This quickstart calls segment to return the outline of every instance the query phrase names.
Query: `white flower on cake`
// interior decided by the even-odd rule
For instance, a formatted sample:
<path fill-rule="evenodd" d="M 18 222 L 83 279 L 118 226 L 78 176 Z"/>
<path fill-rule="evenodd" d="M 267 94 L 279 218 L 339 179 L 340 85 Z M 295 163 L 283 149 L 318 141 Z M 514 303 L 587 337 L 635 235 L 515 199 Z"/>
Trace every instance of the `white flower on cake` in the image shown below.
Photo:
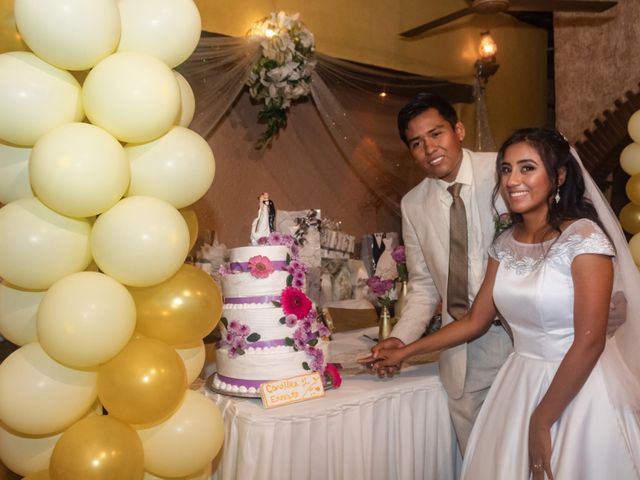
<path fill-rule="evenodd" d="M 316 62 L 310 59 L 315 49 L 314 36 L 299 19 L 299 14 L 289 15 L 281 11 L 277 13 L 273 12 L 267 17 L 256 23 L 248 34 L 259 39 L 262 50 L 262 56 L 254 65 L 247 81 L 251 97 L 265 103 L 257 118 L 267 124 L 267 129 L 258 142 L 259 147 L 269 144 L 280 129 L 285 127 L 287 122 L 286 109 L 290 107 L 292 101 L 308 95 L 310 91 L 311 74 Z"/>

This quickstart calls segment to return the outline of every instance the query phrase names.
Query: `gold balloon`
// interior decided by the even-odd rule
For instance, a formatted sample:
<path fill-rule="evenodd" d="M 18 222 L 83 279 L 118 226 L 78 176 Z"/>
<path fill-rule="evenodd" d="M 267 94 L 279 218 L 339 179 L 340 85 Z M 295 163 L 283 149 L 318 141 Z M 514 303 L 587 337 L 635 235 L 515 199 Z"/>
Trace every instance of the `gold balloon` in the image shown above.
<path fill-rule="evenodd" d="M 4 0 L 0 2 L 0 53 L 11 51 L 29 51 L 29 49 L 18 32 L 14 16 L 13 7 L 14 1 Z"/>
<path fill-rule="evenodd" d="M 182 401 L 187 384 L 186 371 L 183 361 L 176 351 L 164 343 L 150 338 L 142 338 L 131 342 L 115 357 L 100 367 L 98 374 L 98 396 L 104 407 L 110 415 L 127 423 L 141 425 L 159 421 L 172 413 Z"/>
<path fill-rule="evenodd" d="M 637 205 L 640 205 L 640 173 L 635 173 L 637 174 L 632 175 L 627 182 L 625 189 L 627 195 L 631 202 Z"/>
<path fill-rule="evenodd" d="M 620 223 L 622 227 L 625 231 L 634 235 L 640 231 L 640 205 L 629 203 L 622 208 L 619 214 Z"/>
<path fill-rule="evenodd" d="M 137 319 L 136 330 L 146 336 L 160 340 L 171 345 L 180 345 L 193 344 L 209 334 L 216 325 L 221 315 L 222 299 L 218 286 L 208 274 L 200 269 L 185 263 L 175 275 L 165 282 L 147 288 L 128 288 L 136 303 Z"/>
<path fill-rule="evenodd" d="M 109 416 L 92 416 L 79 421 L 64 432 L 62 436 L 54 448 L 49 469 L 51 480 L 70 480 L 74 479 L 93 480 L 122 479 L 142 480 L 144 476 L 144 456 L 142 444 L 136 432 L 132 427 Z"/>
<path fill-rule="evenodd" d="M 189 250 L 191 251 L 198 237 L 199 228 L 197 216 L 194 210 L 188 209 L 181 209 L 179 211 L 183 217 L 188 227 L 189 231 L 190 241 Z"/>

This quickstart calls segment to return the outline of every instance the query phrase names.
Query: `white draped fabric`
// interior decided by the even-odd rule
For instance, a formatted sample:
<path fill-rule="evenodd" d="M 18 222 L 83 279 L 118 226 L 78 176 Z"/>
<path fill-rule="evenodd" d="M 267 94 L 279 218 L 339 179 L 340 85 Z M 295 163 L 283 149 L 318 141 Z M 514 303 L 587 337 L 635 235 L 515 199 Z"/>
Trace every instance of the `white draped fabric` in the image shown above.
<path fill-rule="evenodd" d="M 342 222 L 346 231 L 358 236 L 375 231 L 399 231 L 399 203 L 402 195 L 421 180 L 422 174 L 410 160 L 396 130 L 396 115 L 401 106 L 419 91 L 437 91 L 455 102 L 473 102 L 472 86 L 377 69 L 317 54 L 310 98 L 295 103 L 288 111 L 288 125 L 267 149 L 256 150 L 255 145 L 265 126 L 258 123 L 257 116 L 260 106 L 251 100 L 244 84 L 254 62 L 259 55 L 259 45 L 246 38 L 203 37 L 193 56 L 178 69 L 192 85 L 196 99 L 196 112 L 190 128 L 207 138 L 216 156 L 217 170 L 212 190 L 195 205 L 202 228 L 217 230 L 221 241 L 234 246 L 246 243 L 248 236 L 248 223 L 237 219 L 252 219 L 257 208 L 256 197 L 259 192 L 268 191 L 279 209 L 292 210 L 320 208 L 324 217 Z M 377 95 L 384 90 L 386 97 Z"/>
<path fill-rule="evenodd" d="M 448 412 L 446 396 L 438 376 L 437 363 L 410 366 L 394 379 L 382 380 L 367 373 L 344 377 L 340 389 L 327 391 L 323 398 L 265 410 L 259 400 L 235 398 L 212 393 L 205 389 L 205 394 L 219 405 L 225 420 L 225 441 L 222 458 L 218 466 L 217 477 L 221 480 L 290 480 L 305 479 L 328 480 L 350 479 L 355 480 L 454 480 L 458 474 L 460 459 Z M 352 357 L 365 355 L 372 343 L 363 337 L 363 333 L 375 335 L 377 327 L 370 329 L 337 334 L 330 345 L 330 356 L 339 360 L 345 358 L 344 352 L 353 351 Z"/>

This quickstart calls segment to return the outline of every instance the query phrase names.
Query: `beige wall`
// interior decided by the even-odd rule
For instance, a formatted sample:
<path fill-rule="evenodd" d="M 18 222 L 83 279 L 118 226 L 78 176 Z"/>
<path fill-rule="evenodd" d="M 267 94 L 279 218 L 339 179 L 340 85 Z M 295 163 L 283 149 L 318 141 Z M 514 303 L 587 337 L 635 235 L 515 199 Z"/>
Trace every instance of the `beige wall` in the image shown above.
<path fill-rule="evenodd" d="M 621 0 L 612 10 L 595 15 L 563 14 L 556 17 L 554 24 L 556 51 L 556 97 L 557 127 L 572 141 L 584 140 L 583 131 L 594 128 L 593 120 L 600 117 L 604 110 L 613 108 L 616 99 L 624 99 L 624 93 L 629 90 L 638 93 L 640 78 L 640 2 L 636 0 Z"/>
<path fill-rule="evenodd" d="M 423 75 L 441 77 L 469 84 L 473 83 L 473 65 L 477 56 L 476 50 L 480 32 L 489 28 L 499 47 L 498 58 L 501 68 L 489 83 L 487 93 L 490 120 L 496 142 L 501 142 L 515 127 L 544 125 L 546 117 L 546 33 L 542 30 L 520 23 L 508 15 L 477 15 L 465 18 L 413 40 L 401 40 L 398 33 L 431 19 L 468 5 L 462 0 L 452 0 L 445 2 L 426 2 L 422 0 L 293 0 L 195 0 L 203 16 L 203 28 L 208 31 L 237 36 L 245 34 L 253 23 L 273 11 L 283 10 L 289 13 L 300 12 L 301 18 L 315 35 L 318 51 L 337 57 Z M 472 106 L 463 106 L 460 112 L 468 130 L 469 145 L 473 145 L 475 111 Z"/>

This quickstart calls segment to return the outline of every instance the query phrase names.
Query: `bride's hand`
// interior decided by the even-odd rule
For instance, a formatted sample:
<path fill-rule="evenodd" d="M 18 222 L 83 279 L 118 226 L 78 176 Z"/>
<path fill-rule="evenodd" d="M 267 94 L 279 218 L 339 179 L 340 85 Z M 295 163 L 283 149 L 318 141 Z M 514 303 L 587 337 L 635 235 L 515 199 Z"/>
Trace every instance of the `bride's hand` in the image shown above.
<path fill-rule="evenodd" d="M 551 444 L 550 425 L 548 425 L 539 418 L 535 411 L 531 417 L 529 427 L 529 456 L 530 468 L 533 480 L 545 480 L 545 474 L 549 480 L 553 480 L 553 476 L 550 463 L 551 455 Z"/>

